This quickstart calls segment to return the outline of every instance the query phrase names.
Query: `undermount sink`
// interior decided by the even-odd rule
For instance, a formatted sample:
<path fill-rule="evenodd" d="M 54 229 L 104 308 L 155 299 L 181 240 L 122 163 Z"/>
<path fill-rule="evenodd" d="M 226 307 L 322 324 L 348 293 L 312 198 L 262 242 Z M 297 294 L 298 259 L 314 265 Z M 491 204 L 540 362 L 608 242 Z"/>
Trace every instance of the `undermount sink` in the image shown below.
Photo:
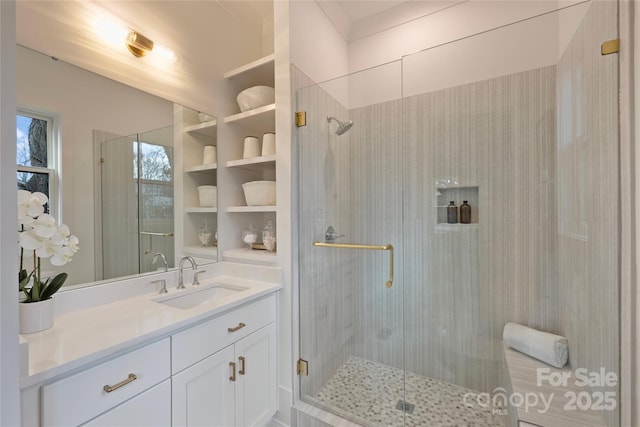
<path fill-rule="evenodd" d="M 249 288 L 239 286 L 224 284 L 214 283 L 209 285 L 203 285 L 192 290 L 179 292 L 178 294 L 159 297 L 152 300 L 152 301 L 173 307 L 183 309 L 188 309 L 207 304 L 241 292 Z"/>

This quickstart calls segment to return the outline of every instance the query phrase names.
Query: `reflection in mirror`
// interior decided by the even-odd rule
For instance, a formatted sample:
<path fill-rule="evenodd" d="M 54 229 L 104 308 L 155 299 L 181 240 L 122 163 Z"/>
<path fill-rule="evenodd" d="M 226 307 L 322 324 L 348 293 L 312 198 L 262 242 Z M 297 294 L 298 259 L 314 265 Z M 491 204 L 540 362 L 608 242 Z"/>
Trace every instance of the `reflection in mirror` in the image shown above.
<path fill-rule="evenodd" d="M 107 140 L 99 144 L 100 155 L 101 197 L 101 229 L 96 231 L 102 235 L 102 256 L 97 258 L 102 260 L 102 276 L 97 278 L 108 279 L 156 270 L 160 265 L 152 265 L 153 256 L 157 253 L 165 255 L 169 268 L 174 266 L 174 237 L 173 168 L 173 125 L 161 129 L 130 136 Z"/>
<path fill-rule="evenodd" d="M 166 255 L 170 268 L 175 262 L 173 190 L 174 171 L 173 152 L 174 129 L 173 122 L 173 103 L 18 45 L 17 50 L 17 83 L 18 105 L 54 118 L 52 137 L 59 141 L 53 153 L 56 186 L 51 186 L 53 208 L 59 220 L 67 225 L 80 240 L 80 251 L 62 269 L 70 275 L 64 287 L 152 271 L 163 267 L 162 262 L 152 265 L 151 260 L 156 251 Z M 45 270 L 56 271 L 55 267 L 42 265 Z"/>

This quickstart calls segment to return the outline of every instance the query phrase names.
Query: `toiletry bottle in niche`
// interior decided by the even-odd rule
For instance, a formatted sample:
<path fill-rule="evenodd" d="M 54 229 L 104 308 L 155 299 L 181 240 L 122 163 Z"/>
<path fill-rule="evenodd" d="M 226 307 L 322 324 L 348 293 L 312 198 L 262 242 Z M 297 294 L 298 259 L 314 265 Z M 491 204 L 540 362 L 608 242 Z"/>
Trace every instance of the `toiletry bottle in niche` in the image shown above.
<path fill-rule="evenodd" d="M 450 201 L 450 203 L 447 207 L 447 223 L 452 224 L 456 224 L 458 221 L 458 209 L 454 201 Z"/>
<path fill-rule="evenodd" d="M 471 208 L 466 199 L 460 207 L 460 223 L 464 224 L 468 224 L 471 223 Z"/>

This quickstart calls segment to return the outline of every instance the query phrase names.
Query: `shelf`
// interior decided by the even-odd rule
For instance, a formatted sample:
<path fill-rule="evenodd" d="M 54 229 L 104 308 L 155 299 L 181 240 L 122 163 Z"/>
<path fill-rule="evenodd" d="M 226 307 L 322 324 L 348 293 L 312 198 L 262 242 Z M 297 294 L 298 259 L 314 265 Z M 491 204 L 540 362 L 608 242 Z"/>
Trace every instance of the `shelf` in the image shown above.
<path fill-rule="evenodd" d="M 237 213 L 248 212 L 276 212 L 276 206 L 231 206 L 227 208 L 227 212 L 233 213 L 233 212 Z"/>
<path fill-rule="evenodd" d="M 246 248 L 239 248 L 237 249 L 232 249 L 221 252 L 223 259 L 227 261 L 238 262 L 247 262 L 265 265 L 277 265 L 277 252 L 271 252 L 260 250 L 250 250 Z"/>
<path fill-rule="evenodd" d="M 479 230 L 479 223 L 462 224 L 458 223 L 456 224 L 442 223 L 437 223 L 435 230 L 440 231 L 475 230 Z"/>
<path fill-rule="evenodd" d="M 217 213 L 218 210 L 217 207 L 188 207 L 183 211 L 186 213 Z"/>
<path fill-rule="evenodd" d="M 187 254 L 194 256 L 216 259 L 217 257 L 217 246 L 206 246 L 208 247 L 200 246 L 187 246 L 182 249 Z"/>
<path fill-rule="evenodd" d="M 212 164 L 207 164 L 194 166 L 186 168 L 185 167 L 185 172 L 189 173 L 198 172 L 206 172 L 213 171 L 217 169 L 217 163 L 210 163 Z"/>
<path fill-rule="evenodd" d="M 217 122 L 215 119 L 210 121 L 184 127 L 184 131 L 190 133 L 196 133 L 208 137 L 215 137 L 217 132 Z"/>
<path fill-rule="evenodd" d="M 250 129 L 254 129 L 262 132 L 267 131 L 274 131 L 275 121 L 275 103 L 255 109 L 223 118 L 225 123 L 234 123 Z"/>
<path fill-rule="evenodd" d="M 261 156 L 252 158 L 229 161 L 226 163 L 226 167 L 230 168 L 234 168 L 245 169 L 255 171 L 263 171 L 275 167 L 276 157 L 275 153 L 274 155 Z"/>
<path fill-rule="evenodd" d="M 271 76 L 273 76 L 274 63 L 275 54 L 271 54 L 264 57 L 232 70 L 224 74 L 224 79 L 233 79 L 240 76 L 251 73 L 260 74 L 264 73 L 265 74 L 270 73 Z"/>

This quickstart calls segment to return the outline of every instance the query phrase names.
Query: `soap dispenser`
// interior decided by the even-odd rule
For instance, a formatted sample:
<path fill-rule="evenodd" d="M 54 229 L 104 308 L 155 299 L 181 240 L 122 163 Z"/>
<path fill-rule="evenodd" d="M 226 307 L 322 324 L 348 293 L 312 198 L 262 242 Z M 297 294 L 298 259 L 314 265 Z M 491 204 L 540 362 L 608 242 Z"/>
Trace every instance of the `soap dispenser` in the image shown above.
<path fill-rule="evenodd" d="M 460 223 L 464 224 L 468 224 L 471 223 L 471 208 L 466 199 L 460 207 Z"/>
<path fill-rule="evenodd" d="M 447 223 L 452 224 L 456 224 L 458 221 L 458 209 L 456 205 L 455 206 L 455 201 L 450 201 L 450 203 L 447 207 Z"/>

